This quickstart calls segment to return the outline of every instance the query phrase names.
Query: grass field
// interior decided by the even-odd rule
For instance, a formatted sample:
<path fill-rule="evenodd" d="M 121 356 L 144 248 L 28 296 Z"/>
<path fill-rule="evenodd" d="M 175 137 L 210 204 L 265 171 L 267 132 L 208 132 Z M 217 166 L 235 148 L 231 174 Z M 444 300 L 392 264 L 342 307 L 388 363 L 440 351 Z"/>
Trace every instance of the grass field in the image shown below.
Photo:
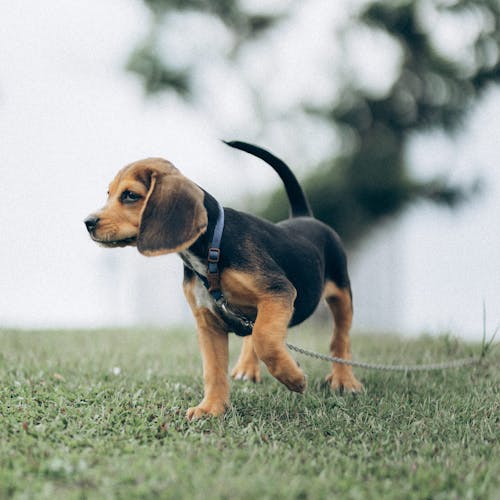
<path fill-rule="evenodd" d="M 202 395 L 201 366 L 194 330 L 23 331 L 0 330 L 0 498 L 125 498 L 226 499 L 419 498 L 500 498 L 500 348 L 489 354 L 487 366 L 433 373 L 410 374 L 357 371 L 367 390 L 359 396 L 333 394 L 320 382 L 329 370 L 328 364 L 296 355 L 309 377 L 309 388 L 303 396 L 291 393 L 266 374 L 262 384 L 232 383 L 232 407 L 223 419 L 211 419 L 188 423 L 183 416 L 187 408 L 198 403 Z M 446 337 L 402 340 L 393 337 L 353 335 L 354 357 L 381 362 L 427 362 L 466 356 L 480 349 Z M 325 352 L 329 333 L 292 330 L 289 340 L 293 343 Z M 231 337 L 232 363 L 241 340 Z"/>

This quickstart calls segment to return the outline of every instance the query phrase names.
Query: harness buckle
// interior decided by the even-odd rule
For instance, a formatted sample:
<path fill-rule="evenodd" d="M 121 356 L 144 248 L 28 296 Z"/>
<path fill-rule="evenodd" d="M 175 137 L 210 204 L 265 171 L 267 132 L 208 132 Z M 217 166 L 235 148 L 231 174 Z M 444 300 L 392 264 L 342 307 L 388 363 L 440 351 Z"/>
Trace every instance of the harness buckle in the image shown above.
<path fill-rule="evenodd" d="M 215 248 L 213 247 L 209 249 L 208 254 L 208 262 L 211 263 L 218 263 L 220 260 L 220 248 Z"/>

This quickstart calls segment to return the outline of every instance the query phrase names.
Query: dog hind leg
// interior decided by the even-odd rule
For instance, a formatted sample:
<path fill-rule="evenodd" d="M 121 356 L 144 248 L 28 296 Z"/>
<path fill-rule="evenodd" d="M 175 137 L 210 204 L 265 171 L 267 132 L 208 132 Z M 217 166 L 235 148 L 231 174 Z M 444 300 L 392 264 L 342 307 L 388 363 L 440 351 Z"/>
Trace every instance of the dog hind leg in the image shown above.
<path fill-rule="evenodd" d="M 330 345 L 330 351 L 332 356 L 348 360 L 351 358 L 349 332 L 352 322 L 352 303 L 351 294 L 348 288 L 342 289 L 338 287 L 332 282 L 328 282 L 325 287 L 324 296 L 334 318 L 334 330 Z M 347 391 L 352 392 L 360 392 L 363 388 L 362 384 L 356 379 L 350 366 L 337 363 L 333 363 L 332 372 L 326 378 L 333 390 Z"/>
<path fill-rule="evenodd" d="M 259 361 L 254 349 L 252 337 L 251 335 L 243 338 L 243 343 L 238 360 L 231 373 L 231 377 L 236 380 L 247 380 L 260 383 L 261 379 Z"/>

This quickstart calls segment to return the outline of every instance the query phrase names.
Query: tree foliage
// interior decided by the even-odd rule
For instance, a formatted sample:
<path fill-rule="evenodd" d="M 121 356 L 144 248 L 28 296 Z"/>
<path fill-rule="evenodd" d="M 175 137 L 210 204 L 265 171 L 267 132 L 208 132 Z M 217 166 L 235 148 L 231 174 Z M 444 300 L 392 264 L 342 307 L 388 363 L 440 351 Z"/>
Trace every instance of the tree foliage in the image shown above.
<path fill-rule="evenodd" d="M 331 133 L 344 139 L 339 154 L 311 167 L 303 181 L 316 216 L 336 228 L 348 243 L 354 244 L 372 227 L 389 216 L 399 213 L 414 200 L 423 198 L 453 207 L 473 192 L 473 186 L 453 186 L 442 175 L 426 181 L 419 181 L 411 175 L 406 154 L 409 141 L 419 133 L 434 129 L 452 134 L 462 125 L 468 113 L 488 86 L 500 80 L 500 2 L 496 0 L 409 0 L 395 2 L 367 1 L 350 24 L 381 32 L 397 45 L 401 54 L 398 73 L 388 89 L 382 95 L 347 78 L 334 100 L 320 104 L 296 103 L 313 119 L 320 119 L 330 127 Z M 232 34 L 232 46 L 224 55 L 226 59 L 235 61 L 239 53 L 262 35 L 278 28 L 288 12 L 270 14 L 245 11 L 240 2 L 229 0 L 143 0 L 153 14 L 150 34 L 131 56 L 128 68 L 141 76 L 148 94 L 171 89 L 188 99 L 192 96 L 196 72 L 192 66 L 170 66 L 159 42 L 164 19 L 171 15 L 201 13 L 221 21 Z M 468 40 L 459 52 L 451 53 L 441 46 L 434 33 L 437 21 L 468 27 Z M 286 217 L 286 201 L 281 193 L 276 192 L 271 196 L 263 215 L 275 220 Z"/>

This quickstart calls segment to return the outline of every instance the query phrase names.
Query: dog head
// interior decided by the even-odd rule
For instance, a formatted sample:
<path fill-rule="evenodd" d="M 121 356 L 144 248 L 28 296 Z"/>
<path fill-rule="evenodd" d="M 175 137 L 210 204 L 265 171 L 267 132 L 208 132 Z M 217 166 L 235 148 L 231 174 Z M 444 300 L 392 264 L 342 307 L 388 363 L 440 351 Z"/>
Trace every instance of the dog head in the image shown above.
<path fill-rule="evenodd" d="M 206 231 L 208 220 L 204 203 L 204 193 L 202 189 L 184 176 L 168 161 L 158 158 L 150 158 L 133 163 L 120 170 L 109 186 L 107 203 L 102 209 L 88 216 L 84 221 L 92 239 L 104 247 L 136 246 L 142 254 L 150 256 L 182 251 L 190 246 Z"/>

